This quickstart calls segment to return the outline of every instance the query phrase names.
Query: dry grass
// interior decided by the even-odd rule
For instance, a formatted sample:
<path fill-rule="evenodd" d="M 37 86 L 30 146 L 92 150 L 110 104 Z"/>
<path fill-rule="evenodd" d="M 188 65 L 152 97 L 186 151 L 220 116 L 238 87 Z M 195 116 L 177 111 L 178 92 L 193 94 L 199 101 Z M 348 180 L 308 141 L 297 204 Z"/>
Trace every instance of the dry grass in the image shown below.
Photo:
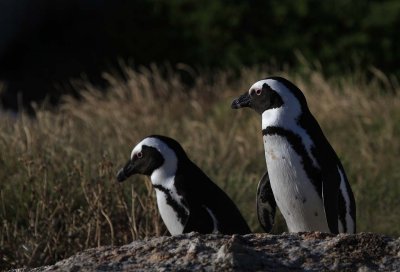
<path fill-rule="evenodd" d="M 191 88 L 186 86 L 174 72 L 162 72 L 156 67 L 135 72 L 127 68 L 124 80 L 106 74 L 111 86 L 104 94 L 85 83 L 76 84 L 76 88 L 84 90 L 81 102 L 67 97 L 56 113 L 38 109 L 36 120 L 23 115 L 15 119 L 1 117 L 0 130 L 0 269 L 48 264 L 86 248 L 107 245 L 128 243 L 134 239 L 166 233 L 157 211 L 150 183 L 146 178 L 137 176 L 119 185 L 115 179 L 116 170 L 125 163 L 134 144 L 149 134 L 163 134 L 177 139 L 196 163 L 234 199 L 254 231 L 260 231 L 255 212 L 255 192 L 258 180 L 265 169 L 259 117 L 249 110 L 234 111 L 230 109 L 230 100 L 248 88 L 256 80 L 265 77 L 265 69 L 257 68 L 241 71 L 241 77 L 236 79 L 227 71 L 212 76 L 194 75 L 195 83 Z M 397 211 L 400 204 L 400 171 L 398 165 L 400 153 L 400 106 L 399 87 L 396 82 L 375 71 L 376 78 L 367 82 L 363 77 L 355 75 L 335 80 L 328 81 L 318 72 L 310 70 L 301 75 L 284 72 L 274 72 L 290 78 L 305 92 L 309 105 L 344 164 L 355 194 L 358 207 L 358 231 L 379 232 L 399 236 L 400 217 Z M 280 216 L 273 232 L 285 231 L 284 224 Z"/>

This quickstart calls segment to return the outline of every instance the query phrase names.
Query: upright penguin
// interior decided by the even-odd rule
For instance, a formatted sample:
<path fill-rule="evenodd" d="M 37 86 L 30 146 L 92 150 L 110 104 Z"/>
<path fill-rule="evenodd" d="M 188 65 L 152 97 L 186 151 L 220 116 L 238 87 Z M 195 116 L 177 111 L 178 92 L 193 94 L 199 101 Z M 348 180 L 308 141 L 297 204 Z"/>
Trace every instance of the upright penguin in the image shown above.
<path fill-rule="evenodd" d="M 354 233 L 356 229 L 356 215 L 355 200 L 343 167 L 338 157 L 326 138 L 316 120 L 310 112 L 304 95 L 293 83 L 281 77 L 270 77 L 254 83 L 248 91 L 232 102 L 232 108 L 237 109 L 249 106 L 262 116 L 262 130 L 267 170 L 260 183 L 257 196 L 257 206 L 260 223 L 267 232 L 271 229 L 276 204 L 279 208 L 286 221 L 289 231 L 293 232 L 308 231 L 316 231 L 337 233 L 341 232 Z"/>
<path fill-rule="evenodd" d="M 162 218 L 169 232 L 174 235 L 195 231 L 201 233 L 219 232 L 225 234 L 241 234 L 252 233 L 238 209 L 229 197 L 215 184 L 211 181 L 205 173 L 192 162 L 178 142 L 168 137 L 157 135 L 152 135 L 145 138 L 133 148 L 130 159 L 123 168 L 118 171 L 117 180 L 121 182 L 134 174 L 142 174 L 150 176 L 153 187 L 156 192 L 157 204 Z"/>

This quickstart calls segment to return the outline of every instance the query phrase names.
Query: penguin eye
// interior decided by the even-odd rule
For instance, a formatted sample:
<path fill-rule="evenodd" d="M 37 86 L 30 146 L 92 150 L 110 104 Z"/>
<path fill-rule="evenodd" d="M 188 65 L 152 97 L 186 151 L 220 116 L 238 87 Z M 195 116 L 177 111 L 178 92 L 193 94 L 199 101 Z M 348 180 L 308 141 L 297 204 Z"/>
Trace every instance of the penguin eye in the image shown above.
<path fill-rule="evenodd" d="M 143 153 L 142 152 L 138 152 L 136 155 L 136 157 L 140 159 L 141 158 L 143 157 Z"/>
<path fill-rule="evenodd" d="M 257 89 L 255 92 L 258 96 L 261 95 L 262 91 L 262 89 Z"/>

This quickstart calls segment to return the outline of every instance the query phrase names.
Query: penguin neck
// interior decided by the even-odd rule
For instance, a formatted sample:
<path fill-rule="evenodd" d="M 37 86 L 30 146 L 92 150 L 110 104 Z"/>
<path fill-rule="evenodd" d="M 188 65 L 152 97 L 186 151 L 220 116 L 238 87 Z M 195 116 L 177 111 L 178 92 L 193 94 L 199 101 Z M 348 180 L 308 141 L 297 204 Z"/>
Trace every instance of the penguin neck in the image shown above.
<path fill-rule="evenodd" d="M 174 178 L 178 168 L 177 157 L 171 158 L 167 159 L 169 160 L 165 160 L 163 165 L 152 172 L 151 176 L 151 180 L 153 185 L 158 185 L 162 186 L 166 188 L 170 188 L 173 184 Z"/>
<path fill-rule="evenodd" d="M 276 126 L 280 127 L 285 126 L 288 124 L 294 125 L 296 121 L 296 118 L 294 118 L 292 112 L 288 111 L 289 110 L 282 107 L 278 107 L 280 108 L 275 108 L 269 109 L 263 112 L 262 115 L 262 129 L 266 129 L 268 127 L 272 126 Z"/>

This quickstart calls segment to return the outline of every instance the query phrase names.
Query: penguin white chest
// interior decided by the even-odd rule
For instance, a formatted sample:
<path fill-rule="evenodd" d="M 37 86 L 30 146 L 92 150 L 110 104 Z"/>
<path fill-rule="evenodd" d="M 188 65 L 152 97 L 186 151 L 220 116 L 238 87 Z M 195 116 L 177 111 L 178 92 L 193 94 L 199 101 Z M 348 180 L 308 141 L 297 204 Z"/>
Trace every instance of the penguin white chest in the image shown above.
<path fill-rule="evenodd" d="M 171 206 L 168 200 L 168 199 L 174 197 L 168 193 L 171 193 L 171 191 L 167 192 L 156 189 L 157 204 L 162 219 L 168 230 L 171 234 L 171 235 L 175 235 L 182 234 L 185 226 L 184 227 L 184 222 L 187 221 L 183 218 L 179 218 L 177 211 Z"/>
<path fill-rule="evenodd" d="M 266 161 L 272 189 L 277 205 L 285 219 L 290 232 L 311 231 L 316 230 L 329 232 L 329 228 L 327 222 L 321 197 L 318 194 L 316 189 L 310 180 L 304 168 L 302 158 L 293 148 L 286 138 L 278 135 L 267 135 L 263 137 L 264 143 Z"/>

